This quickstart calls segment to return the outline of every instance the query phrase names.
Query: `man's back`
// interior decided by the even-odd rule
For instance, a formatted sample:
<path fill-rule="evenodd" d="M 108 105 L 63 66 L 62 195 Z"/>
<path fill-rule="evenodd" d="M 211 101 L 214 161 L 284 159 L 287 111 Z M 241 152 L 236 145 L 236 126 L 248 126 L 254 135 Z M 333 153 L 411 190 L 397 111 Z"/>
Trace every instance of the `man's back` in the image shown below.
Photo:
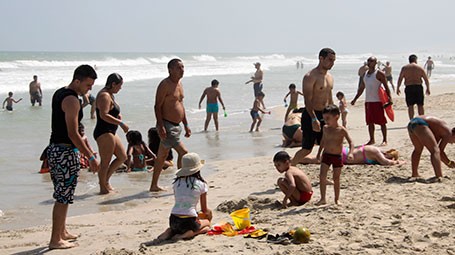
<path fill-rule="evenodd" d="M 207 97 L 207 103 L 217 103 L 217 100 L 220 93 L 219 89 L 214 87 L 209 87 L 205 89 L 205 90 Z"/>
<path fill-rule="evenodd" d="M 404 66 L 403 67 L 401 71 L 402 75 L 404 79 L 404 83 L 405 85 L 409 85 L 422 84 L 422 79 L 425 74 L 424 69 L 415 63 L 411 63 Z"/>

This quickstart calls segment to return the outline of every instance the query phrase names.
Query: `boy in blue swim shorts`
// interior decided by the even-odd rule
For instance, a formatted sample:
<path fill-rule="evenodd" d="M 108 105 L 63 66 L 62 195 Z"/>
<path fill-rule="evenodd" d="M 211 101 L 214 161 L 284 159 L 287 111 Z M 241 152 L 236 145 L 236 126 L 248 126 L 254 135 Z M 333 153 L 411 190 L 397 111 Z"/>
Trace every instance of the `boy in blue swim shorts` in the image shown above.
<path fill-rule="evenodd" d="M 199 109 L 201 109 L 201 104 L 205 97 L 207 96 L 207 104 L 206 111 L 207 113 L 205 122 L 204 127 L 204 131 L 207 131 L 208 126 L 212 117 L 213 117 L 215 125 L 216 131 L 220 130 L 219 129 L 218 116 L 219 107 L 218 106 L 218 101 L 220 102 L 223 108 L 224 111 L 225 109 L 224 103 L 221 97 L 221 93 L 218 87 L 219 86 L 219 82 L 215 79 L 211 81 L 211 87 L 206 88 L 201 96 L 199 103 Z"/>

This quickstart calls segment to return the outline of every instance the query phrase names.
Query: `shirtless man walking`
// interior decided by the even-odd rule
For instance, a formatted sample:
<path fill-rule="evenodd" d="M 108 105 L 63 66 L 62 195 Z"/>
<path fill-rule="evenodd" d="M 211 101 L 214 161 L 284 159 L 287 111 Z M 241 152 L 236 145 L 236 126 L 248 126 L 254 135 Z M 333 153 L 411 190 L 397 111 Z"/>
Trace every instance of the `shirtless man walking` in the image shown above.
<path fill-rule="evenodd" d="M 180 59 L 172 59 L 168 64 L 168 68 L 169 76 L 160 82 L 156 91 L 155 106 L 156 125 L 161 141 L 158 151 L 157 158 L 155 162 L 152 180 L 150 188 L 151 192 L 160 191 L 164 190 L 158 186 L 158 180 L 165 161 L 171 148 L 174 148 L 178 154 L 177 167 L 181 168 L 183 155 L 187 154 L 188 152 L 184 145 L 180 140 L 180 135 L 182 131 L 180 124 L 182 121 L 185 129 L 185 137 L 190 137 L 191 133 L 186 117 L 183 101 L 184 96 L 183 89 L 181 82 L 184 72 L 184 65 Z"/>
<path fill-rule="evenodd" d="M 431 58 L 431 56 L 429 56 L 424 66 L 424 67 L 427 71 L 427 75 L 429 79 L 430 78 L 432 73 L 432 71 L 434 68 L 434 62 Z"/>
<path fill-rule="evenodd" d="M 219 109 L 218 104 L 218 100 L 219 100 L 223 108 L 223 110 L 225 110 L 225 106 L 223 101 L 221 97 L 221 93 L 218 87 L 219 86 L 219 82 L 215 79 L 211 81 L 211 87 L 207 87 L 204 91 L 200 99 L 199 104 L 199 109 L 201 109 L 201 104 L 206 95 L 207 97 L 207 104 L 206 111 L 207 113 L 204 127 L 204 131 L 207 131 L 208 126 L 210 121 L 213 115 L 216 130 L 217 131 L 219 130 L 218 117 L 218 113 Z"/>
<path fill-rule="evenodd" d="M 255 65 L 256 71 L 254 75 L 250 78 L 252 79 L 244 83 L 246 84 L 250 84 L 249 83 L 253 82 L 254 94 L 255 98 L 257 99 L 260 92 L 262 92 L 263 86 L 262 82 L 263 78 L 263 72 L 261 69 L 261 63 L 257 62 L 253 64 Z M 264 104 L 263 100 L 260 100 L 261 103 L 263 108 L 265 109 L 266 108 Z"/>
<path fill-rule="evenodd" d="M 423 68 L 417 64 L 417 56 L 413 54 L 409 56 L 409 64 L 402 67 L 398 80 L 397 89 L 397 95 L 400 95 L 400 87 L 404 78 L 405 90 L 405 95 L 406 103 L 408 107 L 408 111 L 409 119 L 412 119 L 414 116 L 414 105 L 417 103 L 418 115 L 424 115 L 424 96 L 422 82 L 422 78 L 425 82 L 426 86 L 426 95 L 430 95 L 430 86 L 428 78 Z"/>
<path fill-rule="evenodd" d="M 322 115 L 323 109 L 328 105 L 333 103 L 332 91 L 333 87 L 333 77 L 328 71 L 332 68 L 336 59 L 336 54 L 331 48 L 324 48 L 319 53 L 319 62 L 318 66 L 305 75 L 302 82 L 304 98 L 306 108 L 302 115 L 301 125 L 303 133 L 302 149 L 296 152 L 291 163 L 294 166 L 301 162 L 311 152 L 316 140 L 319 145 L 322 137 L 322 128 L 325 124 Z"/>
<path fill-rule="evenodd" d="M 34 81 L 30 82 L 29 87 L 30 100 L 33 107 L 35 104 L 35 102 L 38 102 L 40 107 L 41 105 L 42 107 L 42 94 L 41 85 L 39 81 L 38 83 L 38 76 L 36 75 L 33 76 L 33 80 Z"/>
<path fill-rule="evenodd" d="M 391 85 L 394 92 L 395 92 L 395 87 L 393 83 L 392 68 L 390 62 L 391 61 L 386 61 L 386 65 L 384 67 L 382 71 L 385 73 L 386 79 L 388 83 L 389 81 Z"/>

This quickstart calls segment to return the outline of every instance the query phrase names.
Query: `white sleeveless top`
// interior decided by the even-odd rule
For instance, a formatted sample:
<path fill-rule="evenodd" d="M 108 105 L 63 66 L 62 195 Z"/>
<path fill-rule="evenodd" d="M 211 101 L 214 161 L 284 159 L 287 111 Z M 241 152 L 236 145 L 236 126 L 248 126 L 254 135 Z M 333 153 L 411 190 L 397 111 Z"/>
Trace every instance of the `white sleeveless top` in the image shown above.
<path fill-rule="evenodd" d="M 376 79 L 377 70 L 370 75 L 366 72 L 363 78 L 365 85 L 365 102 L 381 102 L 381 101 L 378 94 L 381 83 L 380 81 Z"/>

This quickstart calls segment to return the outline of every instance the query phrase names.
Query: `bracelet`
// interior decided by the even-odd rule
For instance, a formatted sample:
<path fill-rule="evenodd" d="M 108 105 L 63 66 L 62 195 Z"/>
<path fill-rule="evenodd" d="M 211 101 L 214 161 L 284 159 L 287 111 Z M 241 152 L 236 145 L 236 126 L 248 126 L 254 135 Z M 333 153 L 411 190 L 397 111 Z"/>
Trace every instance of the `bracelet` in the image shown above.
<path fill-rule="evenodd" d="M 89 161 L 91 161 L 95 160 L 95 156 L 93 154 L 89 159 Z"/>
<path fill-rule="evenodd" d="M 188 123 L 184 123 L 184 125 L 183 123 L 184 127 L 188 127 Z"/>
<path fill-rule="evenodd" d="M 450 167 L 452 167 L 455 162 L 451 160 L 449 160 L 449 163 L 447 165 Z"/>
<path fill-rule="evenodd" d="M 316 118 L 312 118 L 312 122 L 314 122 L 318 121 L 318 118 L 314 117 Z"/>
<path fill-rule="evenodd" d="M 124 124 L 122 120 L 119 124 L 121 126 L 125 125 Z"/>

